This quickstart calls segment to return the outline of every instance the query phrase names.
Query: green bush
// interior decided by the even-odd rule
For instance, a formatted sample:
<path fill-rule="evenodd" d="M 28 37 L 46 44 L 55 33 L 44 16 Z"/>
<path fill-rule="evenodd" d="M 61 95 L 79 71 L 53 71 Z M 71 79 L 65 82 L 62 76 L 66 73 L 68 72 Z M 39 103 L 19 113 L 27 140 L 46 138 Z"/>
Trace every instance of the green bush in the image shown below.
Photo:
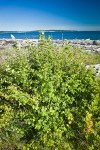
<path fill-rule="evenodd" d="M 100 122 L 99 113 L 100 107 L 99 103 L 100 101 L 100 97 L 99 93 L 100 91 L 98 83 L 96 79 L 95 75 L 92 70 L 87 70 L 82 62 L 83 62 L 83 59 L 81 51 L 77 49 L 72 49 L 67 43 L 61 47 L 57 47 L 53 45 L 49 38 L 47 41 L 42 34 L 40 42 L 38 46 L 33 46 L 29 43 L 28 49 L 23 52 L 22 50 L 15 49 L 16 53 L 16 57 L 6 62 L 0 71 L 0 112 L 0 133 L 1 137 L 0 142 L 0 146 L 1 150 L 67 150 L 99 150 L 100 146 Z"/>

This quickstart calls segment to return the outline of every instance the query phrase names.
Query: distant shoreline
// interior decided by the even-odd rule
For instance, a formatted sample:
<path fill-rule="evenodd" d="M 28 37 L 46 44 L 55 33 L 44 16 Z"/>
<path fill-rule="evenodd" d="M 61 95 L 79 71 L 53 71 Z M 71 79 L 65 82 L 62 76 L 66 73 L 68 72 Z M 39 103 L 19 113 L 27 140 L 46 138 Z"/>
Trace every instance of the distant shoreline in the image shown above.
<path fill-rule="evenodd" d="M 18 30 L 20 31 L 8 31 L 4 30 L 6 31 L 0 31 L 0 33 L 18 33 L 23 32 L 21 33 L 28 32 L 42 32 L 40 31 L 49 32 L 100 32 L 100 30 L 31 30 L 27 31 L 29 30 L 23 31 Z"/>

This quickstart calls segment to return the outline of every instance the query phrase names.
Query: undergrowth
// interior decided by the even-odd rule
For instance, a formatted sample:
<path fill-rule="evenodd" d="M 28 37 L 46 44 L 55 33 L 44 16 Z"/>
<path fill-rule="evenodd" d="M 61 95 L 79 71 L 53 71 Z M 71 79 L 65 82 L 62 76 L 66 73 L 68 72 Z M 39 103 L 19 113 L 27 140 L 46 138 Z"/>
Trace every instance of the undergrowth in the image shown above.
<path fill-rule="evenodd" d="M 40 42 L 38 46 L 33 46 L 29 43 L 28 49 L 24 52 L 20 49 L 15 48 L 15 57 L 11 59 L 7 59 L 0 69 L 0 149 L 3 150 L 99 150 L 100 146 L 100 116 L 99 118 L 100 110 L 100 89 L 97 78 L 95 77 L 95 73 L 90 69 L 86 69 L 83 59 L 83 55 L 79 49 L 73 49 L 67 44 L 59 48 L 54 46 L 50 40 L 51 39 L 46 40 L 42 34 Z"/>

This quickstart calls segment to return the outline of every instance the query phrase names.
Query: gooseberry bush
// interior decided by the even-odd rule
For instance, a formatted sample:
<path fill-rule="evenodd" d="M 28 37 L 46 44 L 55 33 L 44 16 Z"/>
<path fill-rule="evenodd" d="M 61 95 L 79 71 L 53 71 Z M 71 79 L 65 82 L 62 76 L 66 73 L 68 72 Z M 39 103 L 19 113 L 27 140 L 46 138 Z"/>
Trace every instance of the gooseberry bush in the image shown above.
<path fill-rule="evenodd" d="M 50 39 L 46 40 L 43 34 L 39 42 L 38 46 L 32 46 L 30 42 L 28 48 L 25 50 L 15 48 L 14 50 L 16 55 L 16 57 L 10 59 L 5 62 L 0 70 L 0 149 L 3 150 L 99 150 L 100 146 L 100 119 L 99 115 L 100 111 L 100 90 L 99 85 L 94 72 L 90 69 L 87 70 L 83 61 L 83 53 L 77 48 L 73 48 L 66 43 L 60 47 L 53 44 Z"/>

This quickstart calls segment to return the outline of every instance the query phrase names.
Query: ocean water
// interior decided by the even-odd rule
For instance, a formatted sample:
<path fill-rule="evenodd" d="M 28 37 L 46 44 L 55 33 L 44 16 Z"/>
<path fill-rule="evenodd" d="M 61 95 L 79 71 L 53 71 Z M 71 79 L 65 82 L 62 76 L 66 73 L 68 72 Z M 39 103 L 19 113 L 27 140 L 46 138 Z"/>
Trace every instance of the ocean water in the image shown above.
<path fill-rule="evenodd" d="M 51 38 L 51 39 L 55 40 L 59 39 L 60 40 L 67 39 L 71 40 L 72 39 L 87 39 L 96 40 L 100 40 L 100 31 L 46 31 L 45 33 L 46 39 L 50 34 Z M 14 35 L 16 39 L 38 39 L 40 34 L 40 32 L 39 31 L 23 32 L 9 32 L 11 31 L 7 32 L 1 31 L 0 34 L 0 39 L 6 38 L 4 39 L 9 39 L 11 38 L 11 34 L 13 34 Z"/>

